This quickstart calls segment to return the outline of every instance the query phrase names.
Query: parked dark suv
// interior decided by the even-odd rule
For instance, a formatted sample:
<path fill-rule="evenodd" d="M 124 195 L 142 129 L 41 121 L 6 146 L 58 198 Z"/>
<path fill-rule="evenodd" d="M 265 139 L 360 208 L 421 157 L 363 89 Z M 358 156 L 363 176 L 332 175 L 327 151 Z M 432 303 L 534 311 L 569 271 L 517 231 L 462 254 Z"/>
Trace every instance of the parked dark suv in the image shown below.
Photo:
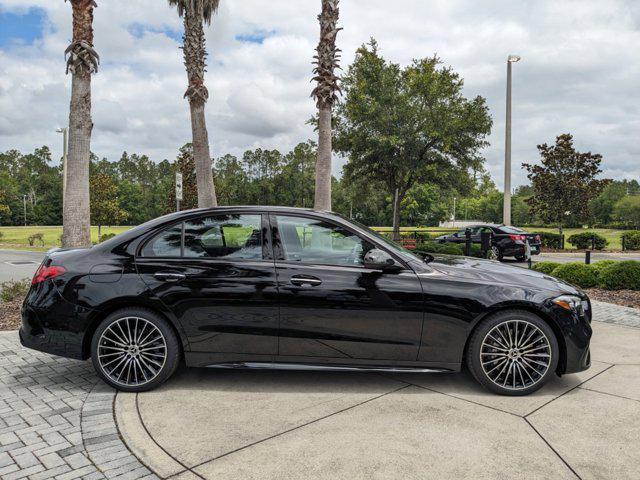
<path fill-rule="evenodd" d="M 464 244 L 466 241 L 466 231 L 470 230 L 472 243 L 477 244 L 481 244 L 481 232 L 488 232 L 492 234 L 491 247 L 491 256 L 496 259 L 501 260 L 505 257 L 514 257 L 519 261 L 524 261 L 526 258 L 527 241 L 529 243 L 531 255 L 539 255 L 541 248 L 541 240 L 539 235 L 527 232 L 515 227 L 495 224 L 480 224 L 463 228 L 458 232 L 437 237 L 436 240 L 441 243 L 455 243 Z"/>
<path fill-rule="evenodd" d="M 77 359 L 91 358 L 98 375 L 113 387 L 127 391 L 143 391 L 157 386 L 169 378 L 183 358 L 188 366 L 218 368 L 264 368 L 415 372 L 456 372 L 465 362 L 476 379 L 487 388 L 500 394 L 521 395 L 535 391 L 554 375 L 582 371 L 590 366 L 591 309 L 587 296 L 577 288 L 540 273 L 471 257 L 418 257 L 366 227 L 327 212 L 278 207 L 225 207 L 176 213 L 153 220 L 88 249 L 61 250 L 48 253 L 36 273 L 23 306 L 20 338 L 24 346 Z"/>

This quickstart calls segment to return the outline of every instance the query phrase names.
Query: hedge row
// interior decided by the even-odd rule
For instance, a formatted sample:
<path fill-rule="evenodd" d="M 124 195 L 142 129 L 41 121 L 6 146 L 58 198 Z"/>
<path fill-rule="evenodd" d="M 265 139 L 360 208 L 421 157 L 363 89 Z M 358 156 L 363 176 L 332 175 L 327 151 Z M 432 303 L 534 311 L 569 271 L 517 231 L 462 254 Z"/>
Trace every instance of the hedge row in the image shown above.
<path fill-rule="evenodd" d="M 427 241 L 418 245 L 416 249 L 417 253 L 432 253 L 439 254 L 460 255 L 464 255 L 464 244 L 444 243 L 440 243 L 432 241 Z M 483 255 L 479 244 L 472 244 L 470 253 L 472 257 L 476 257 L 481 258 Z"/>
<path fill-rule="evenodd" d="M 625 261 L 603 260 L 589 265 L 578 262 L 561 264 L 554 262 L 539 262 L 532 269 L 566 281 L 583 288 L 597 287 L 608 290 L 619 290 L 623 289 L 640 290 L 640 261 L 629 260 Z"/>

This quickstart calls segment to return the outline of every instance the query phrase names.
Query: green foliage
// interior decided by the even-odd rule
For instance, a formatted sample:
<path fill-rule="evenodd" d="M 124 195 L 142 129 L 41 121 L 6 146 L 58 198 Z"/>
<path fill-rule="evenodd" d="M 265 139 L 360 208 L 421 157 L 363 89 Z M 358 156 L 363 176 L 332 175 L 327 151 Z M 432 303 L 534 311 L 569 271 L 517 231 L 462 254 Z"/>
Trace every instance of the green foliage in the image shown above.
<path fill-rule="evenodd" d="M 630 250 L 640 250 L 640 229 L 635 231 L 629 231 L 625 232 L 620 236 L 624 238 L 624 243 L 625 249 Z"/>
<path fill-rule="evenodd" d="M 42 246 L 44 246 L 44 237 L 43 233 L 38 232 L 31 234 L 28 238 L 28 239 L 29 246 L 33 246 L 37 243 L 36 242 Z"/>
<path fill-rule="evenodd" d="M 576 151 L 573 144 L 573 137 L 569 134 L 563 134 L 557 137 L 555 145 L 550 146 L 546 144 L 538 145 L 542 164 L 522 164 L 528 172 L 528 177 L 531 182 L 535 194 L 527 200 L 533 213 L 539 215 L 544 222 L 562 226 L 568 224 L 580 224 L 591 220 L 590 202 L 598 196 L 608 181 L 595 179 L 602 172 L 599 167 L 603 156 L 591 152 L 581 153 Z"/>
<path fill-rule="evenodd" d="M 558 266 L 552 271 L 551 275 L 565 281 L 583 288 L 590 288 L 596 286 L 598 279 L 598 275 L 593 266 L 578 262 L 572 262 Z"/>
<path fill-rule="evenodd" d="M 127 212 L 122 209 L 117 194 L 118 189 L 112 177 L 105 173 L 94 173 L 90 178 L 90 196 L 91 219 L 99 228 L 99 232 L 102 225 L 119 225 L 127 216 Z"/>
<path fill-rule="evenodd" d="M 535 264 L 532 268 L 534 270 L 548 275 L 552 275 L 553 271 L 561 265 L 560 263 L 549 261 L 544 261 Z"/>
<path fill-rule="evenodd" d="M 590 207 L 592 212 L 595 223 L 604 225 L 609 224 L 613 221 L 613 213 L 615 204 L 627 195 L 629 187 L 628 180 L 622 181 L 613 181 L 604 187 L 601 193 L 591 201 Z"/>
<path fill-rule="evenodd" d="M 548 232 L 531 232 L 540 235 L 541 241 L 542 246 L 544 247 L 558 249 L 562 248 L 562 235 L 554 233 Z"/>
<path fill-rule="evenodd" d="M 464 250 L 462 246 L 458 244 L 449 243 L 427 242 L 419 244 L 416 250 L 419 252 L 440 254 L 459 255 L 464 255 Z"/>
<path fill-rule="evenodd" d="M 596 272 L 599 275 L 602 270 L 607 267 L 614 264 L 618 263 L 617 261 L 613 260 L 601 260 L 591 264 L 593 268 Z"/>
<path fill-rule="evenodd" d="M 627 226 L 635 228 L 640 228 L 640 196 L 628 196 L 618 201 L 614 206 L 613 217 Z"/>
<path fill-rule="evenodd" d="M 598 277 L 598 286 L 605 289 L 612 290 L 628 289 L 633 290 L 640 290 L 640 261 L 629 260 L 625 261 L 617 262 L 602 269 Z"/>
<path fill-rule="evenodd" d="M 27 279 L 17 281 L 9 281 L 0 283 L 0 301 L 5 302 L 9 302 L 18 299 L 23 298 L 27 293 L 30 287 L 30 281 Z"/>
<path fill-rule="evenodd" d="M 116 236 L 116 234 L 114 233 L 107 233 L 109 234 L 105 234 L 101 235 L 100 242 L 103 242 L 108 240 Z"/>
<path fill-rule="evenodd" d="M 603 250 L 607 246 L 608 240 L 603 236 L 591 231 L 587 231 L 581 233 L 575 234 L 568 237 L 567 241 L 578 249 L 591 249 L 593 245 L 593 241 L 595 238 L 595 250 Z"/>
<path fill-rule="evenodd" d="M 2 232 L 0 232 L 0 243 L 4 238 L 4 233 Z"/>
<path fill-rule="evenodd" d="M 355 59 L 343 79 L 344 99 L 338 105 L 336 111 L 336 149 L 347 156 L 349 160 L 344 170 L 347 181 L 362 180 L 384 187 L 388 197 L 393 198 L 397 192 L 400 204 L 415 184 L 450 185 L 469 183 L 468 169 L 481 166 L 480 150 L 486 145 L 486 136 L 490 132 L 491 120 L 485 100 L 480 96 L 468 100 L 463 94 L 463 79 L 449 67 L 444 67 L 438 57 L 415 60 L 405 67 L 386 61 L 380 54 L 375 39 L 357 50 Z M 398 226 L 396 217 L 394 227 Z"/>

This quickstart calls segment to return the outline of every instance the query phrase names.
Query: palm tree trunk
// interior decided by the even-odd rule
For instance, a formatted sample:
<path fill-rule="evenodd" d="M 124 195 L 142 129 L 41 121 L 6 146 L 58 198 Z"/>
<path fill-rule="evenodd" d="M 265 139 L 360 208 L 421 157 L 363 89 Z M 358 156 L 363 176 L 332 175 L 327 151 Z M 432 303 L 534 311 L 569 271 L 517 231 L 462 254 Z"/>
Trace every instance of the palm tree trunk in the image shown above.
<path fill-rule="evenodd" d="M 201 208 L 206 207 L 208 208 L 217 206 L 217 201 L 215 189 L 213 181 L 212 166 L 205 116 L 204 103 L 196 102 L 190 102 L 190 107 L 194 156 L 196 168 L 196 172 L 198 199 L 198 206 Z"/>
<path fill-rule="evenodd" d="M 73 41 L 67 50 L 68 55 L 67 70 L 72 72 L 72 88 L 69 121 L 69 138 L 66 186 L 63 211 L 63 224 L 62 247 L 91 247 L 90 222 L 89 171 L 90 155 L 90 142 L 93 125 L 91 115 L 91 74 L 97 70 L 98 60 L 97 54 L 93 49 L 93 9 L 96 3 L 92 0 L 72 0 L 73 14 Z"/>
<path fill-rule="evenodd" d="M 91 110 L 91 76 L 87 74 L 73 74 L 69 123 L 69 146 L 67 170 L 67 187 L 65 193 L 63 216 L 63 226 L 62 247 L 85 247 L 91 245 L 90 232 L 89 175 L 90 149 L 90 141 L 92 129 Z"/>
<path fill-rule="evenodd" d="M 315 201 L 314 208 L 317 210 L 331 211 L 331 186 L 332 174 L 331 170 L 332 166 L 332 143 L 331 106 L 323 106 L 319 108 L 319 131 L 318 158 L 316 164 Z"/>
<path fill-rule="evenodd" d="M 209 208 L 217 206 L 217 201 L 213 179 L 212 164 L 205 115 L 205 104 L 208 98 L 208 93 L 204 80 L 206 51 L 202 12 L 195 10 L 190 4 L 185 10 L 184 17 L 184 24 L 185 32 L 183 42 L 183 52 L 188 76 L 189 86 L 185 94 L 189 101 L 192 127 L 192 139 L 196 169 L 198 200 L 198 208 Z"/>

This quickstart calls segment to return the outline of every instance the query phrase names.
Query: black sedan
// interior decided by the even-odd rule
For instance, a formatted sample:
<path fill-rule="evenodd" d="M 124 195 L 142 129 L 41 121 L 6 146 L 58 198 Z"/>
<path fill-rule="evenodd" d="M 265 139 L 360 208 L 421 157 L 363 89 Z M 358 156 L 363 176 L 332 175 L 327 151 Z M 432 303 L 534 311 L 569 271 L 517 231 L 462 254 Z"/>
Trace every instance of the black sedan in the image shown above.
<path fill-rule="evenodd" d="M 361 225 L 334 214 L 283 207 L 226 207 L 174 213 L 149 222 L 88 249 L 59 250 L 48 253 L 35 275 L 22 309 L 21 342 L 27 347 L 76 359 L 91 359 L 100 378 L 123 391 L 144 391 L 158 386 L 172 375 L 181 359 L 192 367 L 415 372 L 458 372 L 465 364 L 481 384 L 497 394 L 524 395 L 539 389 L 551 376 L 582 371 L 590 366 L 591 309 L 587 296 L 581 290 L 548 276 L 491 261 L 459 257 L 419 257 Z"/>
<path fill-rule="evenodd" d="M 495 259 L 501 260 L 505 257 L 515 257 L 516 260 L 523 261 L 527 258 L 527 243 L 531 255 L 536 255 L 540 253 L 541 247 L 541 240 L 540 235 L 527 232 L 516 227 L 493 224 L 480 224 L 466 227 L 455 233 L 440 236 L 435 239 L 441 243 L 456 243 L 463 244 L 466 242 L 467 230 L 471 233 L 471 243 L 480 244 L 482 232 L 487 232 L 491 234 L 491 249 L 490 256 Z"/>

